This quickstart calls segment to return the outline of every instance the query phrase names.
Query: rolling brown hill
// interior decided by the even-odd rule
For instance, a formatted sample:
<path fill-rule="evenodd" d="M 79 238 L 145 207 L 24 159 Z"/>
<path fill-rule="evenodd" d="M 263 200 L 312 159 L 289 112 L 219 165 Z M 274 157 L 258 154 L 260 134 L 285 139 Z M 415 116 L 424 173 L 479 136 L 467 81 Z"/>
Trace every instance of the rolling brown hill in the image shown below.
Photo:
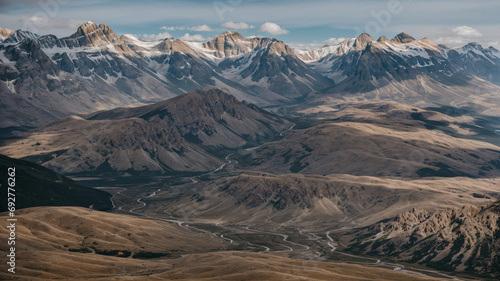
<path fill-rule="evenodd" d="M 247 155 L 239 159 L 244 169 L 249 169 L 277 173 L 299 173 L 327 175 L 332 174 L 347 174 L 367 176 L 427 177 L 431 176 L 448 177 L 458 176 L 479 177 L 494 177 L 500 175 L 500 147 L 483 141 L 473 140 L 475 130 L 486 131 L 474 125 L 474 118 L 466 115 L 452 117 L 442 113 L 392 102 L 376 102 L 353 103 L 340 107 L 331 107 L 323 105 L 298 111 L 304 115 L 298 122 L 309 122 L 288 133 L 285 138 L 265 144 L 256 149 L 241 153 Z M 492 129 L 488 134 L 498 137 Z"/>
<path fill-rule="evenodd" d="M 412 275 L 390 270 L 349 264 L 296 260 L 271 254 L 244 252 L 217 252 L 197 254 L 191 253 L 213 251 L 221 247 L 222 241 L 208 234 L 195 233 L 166 222 L 107 213 L 72 207 L 54 207 L 50 208 L 31 208 L 18 211 L 18 219 L 22 222 L 17 229 L 18 238 L 16 274 L 12 275 L 4 271 L 0 272 L 0 279 L 5 280 L 189 280 L 282 280 L 292 278 L 313 280 L 435 280 L 424 276 Z M 8 233 L 6 228 L 1 228 L 0 237 L 6 238 Z M 150 253 L 166 254 L 154 256 Z M 1 250 L 6 250 L 3 243 Z M 179 259 L 180 254 L 186 255 Z M 2 213 L 2 218 L 7 214 Z"/>

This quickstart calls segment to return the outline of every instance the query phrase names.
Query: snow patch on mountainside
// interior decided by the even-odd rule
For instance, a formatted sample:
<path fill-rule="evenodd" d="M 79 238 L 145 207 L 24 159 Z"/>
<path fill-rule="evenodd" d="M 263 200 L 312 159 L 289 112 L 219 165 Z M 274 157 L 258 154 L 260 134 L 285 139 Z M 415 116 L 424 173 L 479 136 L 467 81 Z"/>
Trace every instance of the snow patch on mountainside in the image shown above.
<path fill-rule="evenodd" d="M 15 64 L 15 62 L 14 61 L 10 61 L 5 55 L 5 51 L 0 50 L 0 59 L 3 63 L 10 64 Z"/>

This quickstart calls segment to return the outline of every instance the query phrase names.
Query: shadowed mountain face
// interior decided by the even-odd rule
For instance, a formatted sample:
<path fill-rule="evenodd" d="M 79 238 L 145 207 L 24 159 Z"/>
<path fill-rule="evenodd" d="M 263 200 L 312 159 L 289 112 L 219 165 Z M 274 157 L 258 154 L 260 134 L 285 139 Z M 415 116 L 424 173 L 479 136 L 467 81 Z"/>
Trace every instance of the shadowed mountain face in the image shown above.
<path fill-rule="evenodd" d="M 156 104 L 132 108 L 120 108 L 79 117 L 73 116 L 47 125 L 33 132 L 23 140 L 11 144 L 9 154 L 14 154 L 18 157 L 26 157 L 53 169 L 67 173 L 85 172 L 142 171 L 210 171 L 225 163 L 223 149 L 230 150 L 266 139 L 284 130 L 290 126 L 289 122 L 245 102 L 239 102 L 234 97 L 214 88 L 207 88 L 176 97 Z"/>
<path fill-rule="evenodd" d="M 461 48 L 452 49 L 437 45 L 428 39 L 417 40 L 406 34 L 400 34 L 390 41 L 381 37 L 378 41 L 366 33 L 336 45 L 306 52 L 294 50 L 280 40 L 265 38 L 244 38 L 236 32 L 226 32 L 204 43 L 184 42 L 178 39 L 168 38 L 160 42 L 147 42 L 130 35 L 117 36 L 108 25 L 86 22 L 70 37 L 58 38 L 53 35 L 41 36 L 24 31 L 4 31 L 2 36 L 7 36 L 0 45 L 0 102 L 8 117 L 0 123 L 0 127 L 21 126 L 37 126 L 73 114 L 79 114 L 121 106 L 155 102 L 207 86 L 214 86 L 231 93 L 239 100 L 244 100 L 262 106 L 296 103 L 305 99 L 309 101 L 323 98 L 332 97 L 339 99 L 391 99 L 406 103 L 426 105 L 438 103 L 459 106 L 474 106 L 478 111 L 496 114 L 494 109 L 500 104 L 498 98 L 500 73 L 500 52 L 493 48 L 486 49 L 473 42 Z"/>
<path fill-rule="evenodd" d="M 15 168 L 16 189 L 15 193 L 16 209 L 40 206 L 79 206 L 87 208 L 92 205 L 92 208 L 98 210 L 110 210 L 112 206 L 109 193 L 99 190 L 82 186 L 70 179 L 54 172 L 46 168 L 27 161 L 19 160 L 0 155 L 0 168 L 5 172 L 0 174 L 1 187 L 0 194 L 2 198 L 7 198 L 7 190 L 8 168 Z M 0 212 L 7 211 L 7 202 L 5 199 L 0 205 Z"/>

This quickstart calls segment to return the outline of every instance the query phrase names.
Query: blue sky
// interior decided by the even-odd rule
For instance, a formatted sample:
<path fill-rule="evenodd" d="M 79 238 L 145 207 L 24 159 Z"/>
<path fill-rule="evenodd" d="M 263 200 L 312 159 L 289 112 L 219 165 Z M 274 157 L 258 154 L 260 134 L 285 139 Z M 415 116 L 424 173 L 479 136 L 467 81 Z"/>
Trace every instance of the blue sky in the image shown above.
<path fill-rule="evenodd" d="M 86 1 L 66 0 L 0 0 L 0 27 L 14 29 L 26 28 L 41 34 L 51 33 L 61 37 L 72 34 L 80 24 L 88 20 L 98 23 L 106 23 L 119 35 L 128 33 L 152 40 L 169 36 L 191 40 L 207 40 L 227 30 L 236 30 L 244 36 L 272 37 L 277 38 L 298 48 L 316 48 L 328 43 L 333 44 L 345 38 L 357 36 L 362 32 L 366 32 L 377 38 L 381 35 L 391 37 L 403 31 L 417 38 L 427 37 L 438 43 L 443 43 L 450 46 L 459 46 L 473 41 L 488 46 L 500 47 L 500 0 L 465 1 L 461 0 L 434 1 L 426 0 L 344 0 L 338 1 L 314 0 L 310 1 L 282 0 L 230 0 L 198 1 L 194 0 L 174 1 L 90 0 Z"/>

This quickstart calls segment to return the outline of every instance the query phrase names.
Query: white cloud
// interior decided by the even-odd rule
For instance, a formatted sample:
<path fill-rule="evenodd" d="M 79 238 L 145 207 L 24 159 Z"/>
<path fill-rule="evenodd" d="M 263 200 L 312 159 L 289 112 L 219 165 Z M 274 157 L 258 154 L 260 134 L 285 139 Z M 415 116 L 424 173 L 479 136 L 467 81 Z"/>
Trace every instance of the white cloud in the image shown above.
<path fill-rule="evenodd" d="M 183 30 L 187 29 L 185 27 L 177 26 L 163 26 L 159 28 L 165 30 L 170 31 L 179 30 Z"/>
<path fill-rule="evenodd" d="M 167 32 L 162 32 L 164 33 L 154 34 L 142 34 L 141 37 L 146 40 L 153 41 L 159 41 L 168 38 L 172 38 L 172 36 Z"/>
<path fill-rule="evenodd" d="M 226 28 L 239 30 L 240 29 L 251 29 L 256 28 L 252 25 L 249 25 L 249 24 L 242 22 L 240 22 L 236 23 L 232 21 L 228 21 L 230 22 L 223 23 L 221 26 Z"/>
<path fill-rule="evenodd" d="M 338 38 L 330 38 L 324 41 L 325 44 L 331 45 L 335 45 L 339 44 L 345 40 L 347 39 L 345 38 L 342 37 Z"/>
<path fill-rule="evenodd" d="M 453 29 L 452 28 L 452 32 L 458 36 L 463 37 L 471 38 L 472 37 L 481 37 L 482 35 L 479 31 L 471 27 L 467 26 L 459 26 Z"/>
<path fill-rule="evenodd" d="M 199 32 L 206 32 L 213 31 L 213 30 L 210 26 L 206 25 L 200 25 L 185 28 L 187 27 L 177 26 L 163 26 L 159 28 L 167 31 L 182 30 L 187 30 Z"/>
<path fill-rule="evenodd" d="M 467 26 L 457 26 L 451 30 L 451 35 L 449 31 L 439 37 L 435 40 L 437 43 L 446 45 L 452 47 L 456 47 L 464 45 L 468 43 L 472 40 L 477 41 L 476 39 L 478 39 L 483 36 L 479 31 L 471 27 Z"/>
<path fill-rule="evenodd" d="M 198 26 L 188 27 L 188 30 L 200 32 L 204 32 L 213 31 L 213 29 L 207 25 L 200 25 Z"/>
<path fill-rule="evenodd" d="M 206 39 L 201 36 L 203 35 L 199 34 L 191 35 L 188 33 L 187 33 L 180 38 L 180 39 L 184 41 L 205 41 Z"/>
<path fill-rule="evenodd" d="M 172 26 L 163 26 L 161 27 L 160 28 L 160 29 L 167 30 L 167 31 L 171 31 L 176 30 L 176 27 Z"/>
<path fill-rule="evenodd" d="M 259 31 L 262 32 L 266 32 L 272 35 L 288 34 L 289 32 L 289 31 L 281 27 L 277 24 L 276 23 L 266 22 L 260 27 Z"/>

